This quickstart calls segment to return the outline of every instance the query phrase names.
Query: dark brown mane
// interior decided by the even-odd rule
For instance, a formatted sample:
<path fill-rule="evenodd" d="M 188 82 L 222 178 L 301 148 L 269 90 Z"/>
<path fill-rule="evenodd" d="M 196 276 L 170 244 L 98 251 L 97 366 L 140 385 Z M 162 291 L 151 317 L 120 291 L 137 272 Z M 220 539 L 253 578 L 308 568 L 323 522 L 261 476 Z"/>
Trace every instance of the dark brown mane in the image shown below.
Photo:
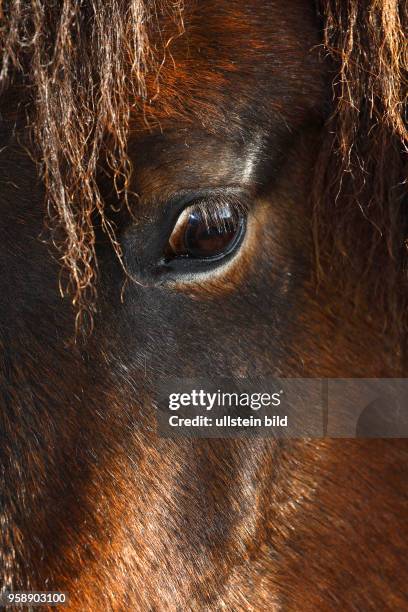
<path fill-rule="evenodd" d="M 70 273 L 69 289 L 80 312 L 94 302 L 96 269 L 94 213 L 98 211 L 103 226 L 120 255 L 113 228 L 104 216 L 104 205 L 96 179 L 97 166 L 104 158 L 113 172 L 116 191 L 125 199 L 131 167 L 126 151 L 131 109 L 153 95 L 146 88 L 146 76 L 158 72 L 163 50 L 153 49 L 150 44 L 149 28 L 156 27 L 155 3 L 122 0 L 83 2 L 44 3 L 39 0 L 14 2 L 3 0 L 0 5 L 2 61 L 1 80 L 4 86 L 16 73 L 24 74 L 24 83 L 31 86 L 35 109 L 31 117 L 49 199 L 49 213 L 64 268 Z M 333 105 L 317 165 L 314 193 L 315 229 L 319 271 L 324 271 L 347 262 L 361 274 L 366 274 L 373 264 L 381 260 L 384 272 L 375 284 L 376 297 L 394 313 L 400 313 L 395 294 L 395 284 L 401 273 L 405 257 L 406 215 L 402 209 L 403 156 L 407 133 L 405 121 L 407 52 L 403 45 L 407 18 L 403 1 L 326 0 L 318 3 L 323 25 L 325 51 L 334 62 Z M 175 31 L 165 35 L 166 40 L 182 32 L 182 2 L 160 2 L 157 11 L 171 16 Z M 320 255 L 328 249 L 333 253 L 328 267 Z"/>
<path fill-rule="evenodd" d="M 323 252 L 331 254 L 326 271 L 334 272 L 340 268 L 353 272 L 352 277 L 362 279 L 372 272 L 368 283 L 372 301 L 377 301 L 389 318 L 391 325 L 399 329 L 404 323 L 401 318 L 405 310 L 400 300 L 406 293 L 404 270 L 406 257 L 407 217 L 402 198 L 406 192 L 406 166 L 407 138 L 406 109 L 408 56 L 405 42 L 407 21 L 406 3 L 395 0 L 385 1 L 329 0 L 319 3 L 324 20 L 324 40 L 325 48 L 337 67 L 333 82 L 333 110 L 326 127 L 324 141 L 316 168 L 313 197 L 315 210 L 315 243 L 320 274 L 324 265 L 319 256 Z"/>
<path fill-rule="evenodd" d="M 64 267 L 70 274 L 69 290 L 80 313 L 94 302 L 97 261 L 95 255 L 95 233 L 92 217 L 96 210 L 99 214 L 102 224 L 120 255 L 112 227 L 104 216 L 104 205 L 96 179 L 97 164 L 104 157 L 112 171 L 117 192 L 125 197 L 131 168 L 126 151 L 131 107 L 146 97 L 145 76 L 158 68 L 149 41 L 148 25 L 153 20 L 153 6 L 140 0 L 105 2 L 101 0 L 83 3 L 71 0 L 58 4 L 35 1 L 9 2 L 0 2 L 2 62 L 1 79 L 3 86 L 16 71 L 23 72 L 25 82 L 33 88 L 34 110 L 31 117 L 49 200 L 49 212 L 52 229 L 64 235 L 56 240 Z M 179 6 L 172 2 L 175 20 L 179 19 Z"/>

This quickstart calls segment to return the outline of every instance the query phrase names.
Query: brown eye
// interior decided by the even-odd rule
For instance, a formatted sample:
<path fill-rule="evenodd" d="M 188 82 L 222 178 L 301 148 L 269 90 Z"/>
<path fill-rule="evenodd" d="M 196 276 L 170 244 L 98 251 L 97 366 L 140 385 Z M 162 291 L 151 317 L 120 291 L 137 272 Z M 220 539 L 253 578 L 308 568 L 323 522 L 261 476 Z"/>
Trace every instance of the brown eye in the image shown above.
<path fill-rule="evenodd" d="M 245 222 L 244 214 L 231 204 L 227 203 L 218 204 L 213 208 L 201 203 L 189 207 L 182 212 L 174 228 L 169 240 L 169 255 L 175 257 L 188 257 L 198 259 L 209 259 L 220 258 L 231 252 L 238 243 L 243 234 Z"/>

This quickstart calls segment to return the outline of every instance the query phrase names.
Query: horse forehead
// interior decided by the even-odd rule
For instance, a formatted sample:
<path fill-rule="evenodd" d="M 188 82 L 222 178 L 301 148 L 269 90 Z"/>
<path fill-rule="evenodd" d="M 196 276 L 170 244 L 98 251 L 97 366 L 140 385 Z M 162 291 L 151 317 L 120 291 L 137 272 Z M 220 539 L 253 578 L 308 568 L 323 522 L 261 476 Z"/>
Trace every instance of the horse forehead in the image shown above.
<path fill-rule="evenodd" d="M 320 81 L 320 68 L 316 54 L 309 52 L 319 42 L 317 22 L 313 1 L 293 0 L 289 3 L 284 0 L 223 0 L 200 2 L 186 0 L 178 24 L 169 13 L 160 16 L 151 34 L 152 47 L 158 49 L 165 45 L 164 55 L 157 54 L 158 69 L 146 77 L 148 94 L 146 103 L 132 119 L 141 126 L 147 117 L 148 124 L 157 122 L 162 127 L 185 121 L 198 121 L 210 131 L 239 130 L 243 123 L 248 127 L 252 119 L 250 111 L 255 102 L 260 109 L 263 101 L 268 106 L 267 114 L 274 113 L 284 118 L 292 112 L 294 118 L 304 106 L 308 106 L 321 94 Z M 296 97 L 297 105 L 291 103 Z"/>

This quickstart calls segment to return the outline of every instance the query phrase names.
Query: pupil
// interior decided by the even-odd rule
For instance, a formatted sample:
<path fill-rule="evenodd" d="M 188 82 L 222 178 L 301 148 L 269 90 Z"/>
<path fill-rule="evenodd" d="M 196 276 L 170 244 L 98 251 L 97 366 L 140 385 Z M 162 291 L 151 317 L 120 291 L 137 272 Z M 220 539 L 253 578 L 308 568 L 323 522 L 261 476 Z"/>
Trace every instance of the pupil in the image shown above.
<path fill-rule="evenodd" d="M 190 256 L 203 258 L 214 257 L 224 253 L 228 248 L 232 246 L 239 233 L 241 225 L 237 215 L 233 213 L 229 207 L 225 207 L 218 216 L 217 220 L 206 218 L 201 211 L 192 211 L 189 216 L 185 232 L 184 239 L 185 248 Z"/>

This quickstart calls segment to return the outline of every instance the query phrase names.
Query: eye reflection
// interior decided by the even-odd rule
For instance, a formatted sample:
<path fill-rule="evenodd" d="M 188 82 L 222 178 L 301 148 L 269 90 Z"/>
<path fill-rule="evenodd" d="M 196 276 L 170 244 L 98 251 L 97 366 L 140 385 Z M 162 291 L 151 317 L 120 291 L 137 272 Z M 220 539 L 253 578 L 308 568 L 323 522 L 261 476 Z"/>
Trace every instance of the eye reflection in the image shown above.
<path fill-rule="evenodd" d="M 220 258 L 230 253 L 237 245 L 243 233 L 245 224 L 245 214 L 236 205 L 228 202 L 209 203 L 199 202 L 188 207 L 180 214 L 169 240 L 169 248 L 167 254 L 169 258 L 181 257 L 199 259 L 213 259 Z"/>

